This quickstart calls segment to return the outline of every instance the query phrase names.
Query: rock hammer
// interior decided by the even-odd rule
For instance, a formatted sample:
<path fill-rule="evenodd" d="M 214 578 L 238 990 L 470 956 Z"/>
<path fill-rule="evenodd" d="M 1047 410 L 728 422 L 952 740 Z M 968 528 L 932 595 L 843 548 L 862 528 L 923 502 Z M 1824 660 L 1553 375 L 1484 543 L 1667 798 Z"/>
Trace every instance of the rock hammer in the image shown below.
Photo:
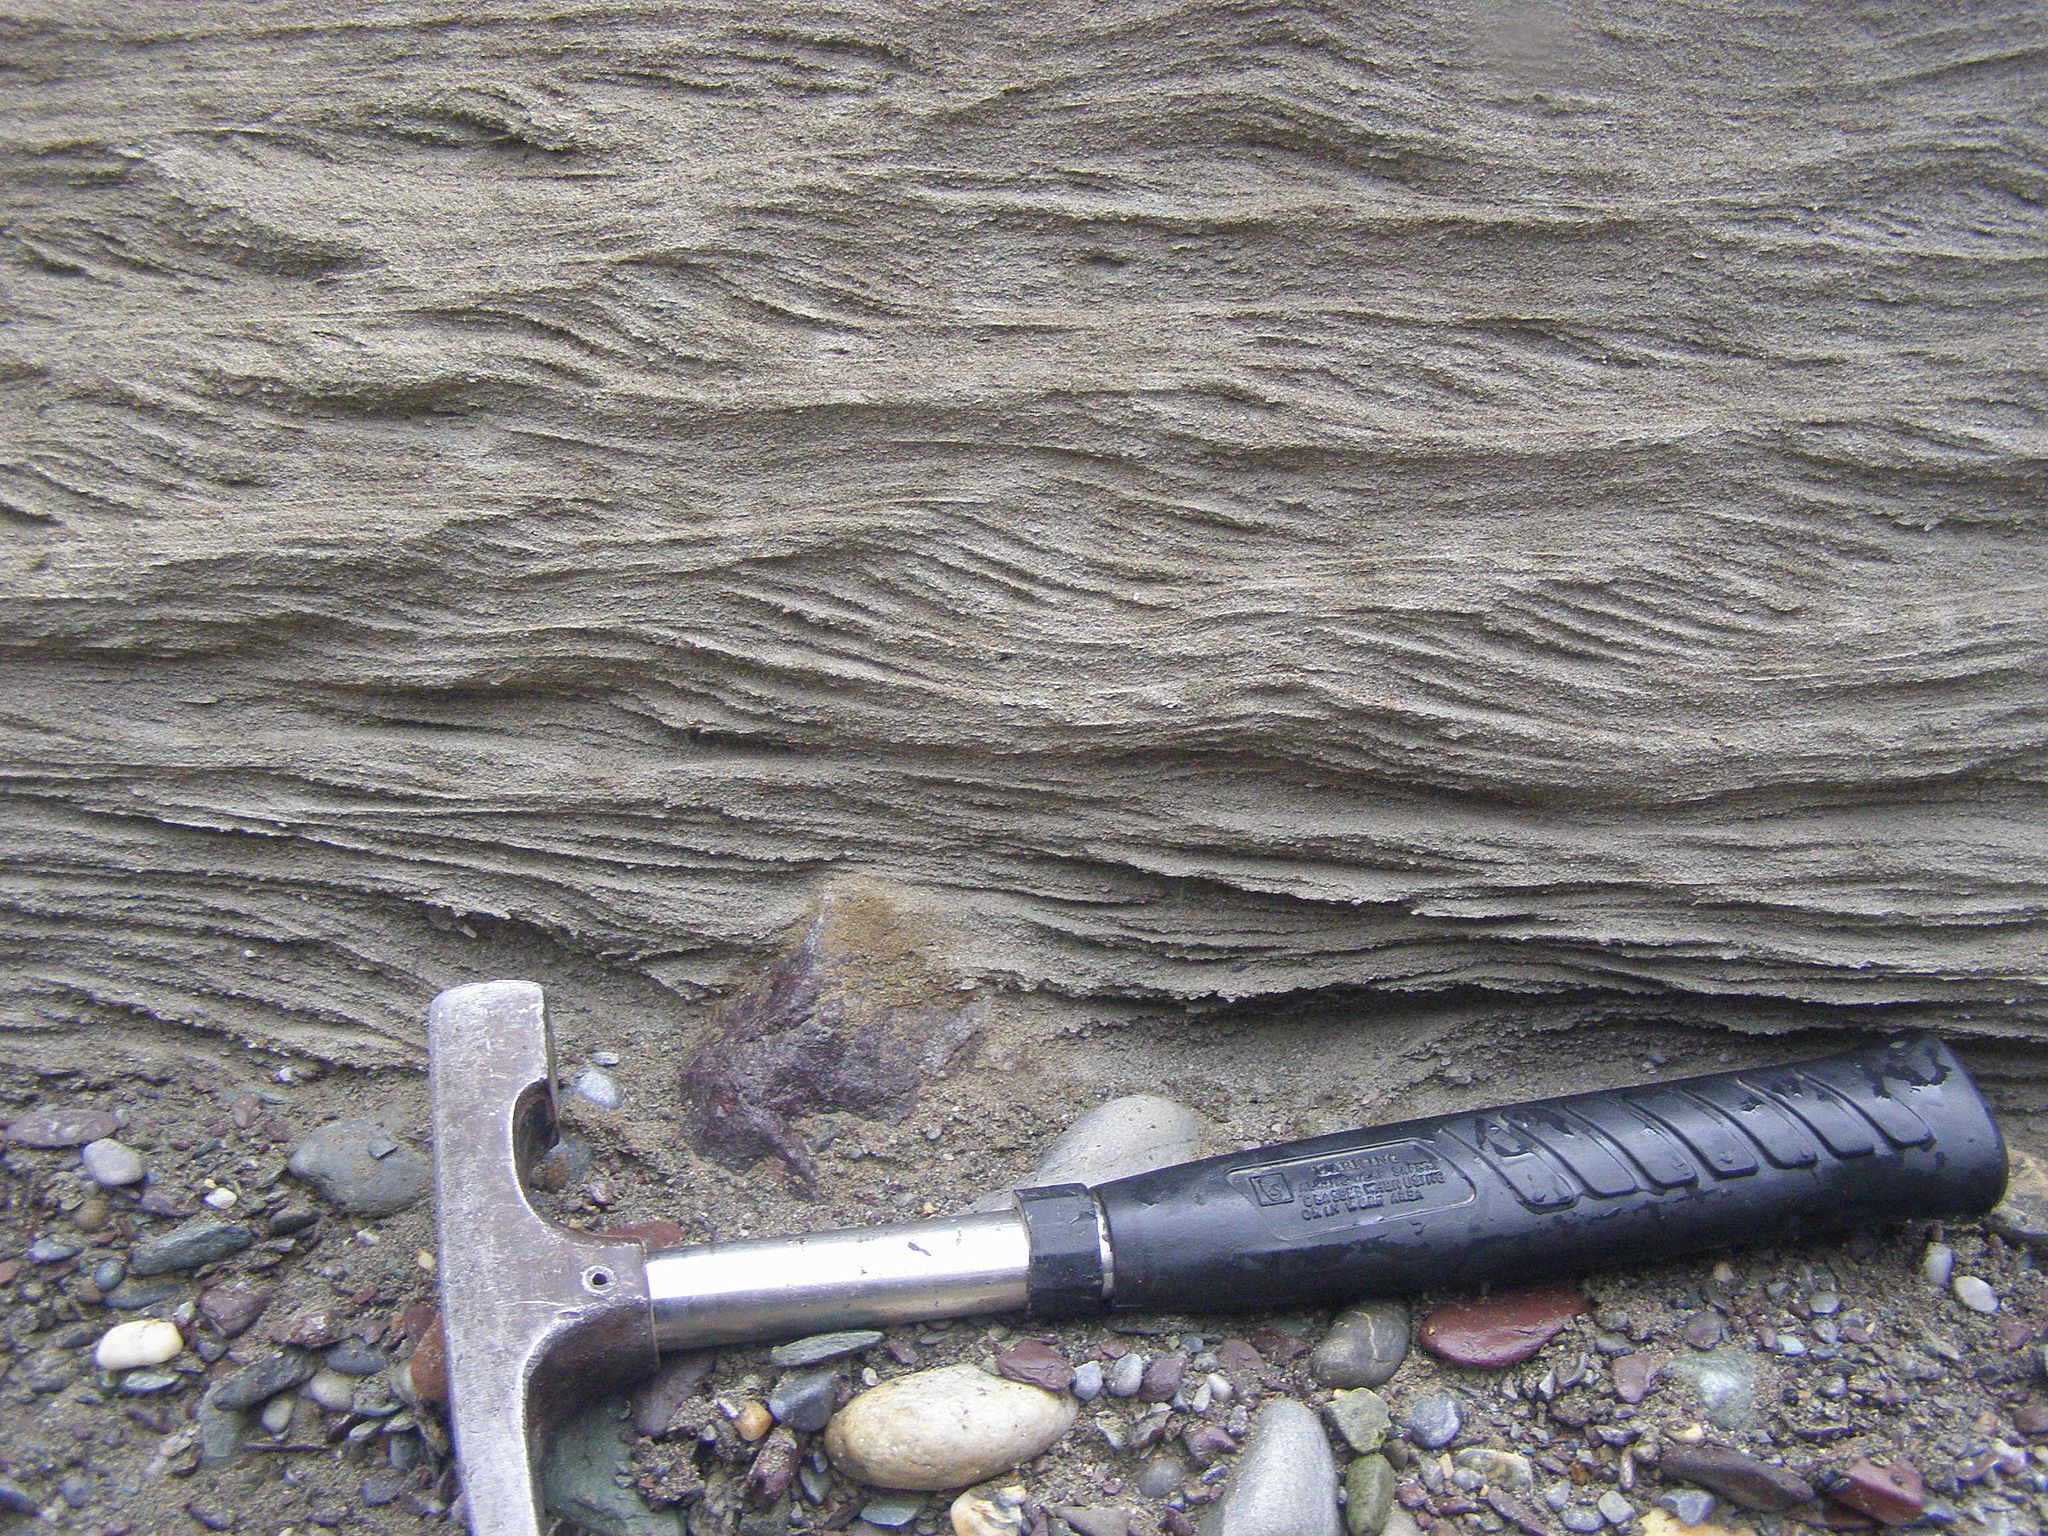
<path fill-rule="evenodd" d="M 1124 1310 L 1207 1311 L 1313 1303 L 1487 1284 L 1882 1223 L 1979 1215 L 1997 1203 L 2007 1178 L 2004 1144 L 1982 1096 L 1946 1045 L 1921 1034 L 1810 1061 L 1441 1115 L 1225 1155 L 1104 1183 L 1023 1189 L 1007 1211 L 647 1253 L 639 1242 L 573 1230 L 543 1217 L 528 1200 L 526 1173 L 556 1137 L 555 1075 L 541 988 L 527 981 L 499 981 L 454 988 L 433 1001 L 429 1021 L 440 1279 L 454 1440 L 469 1524 L 476 1536 L 539 1536 L 536 1461 L 551 1427 L 593 1395 L 653 1370 L 662 1351 L 792 1337 L 831 1329 L 1027 1310 L 1044 1318 Z"/>

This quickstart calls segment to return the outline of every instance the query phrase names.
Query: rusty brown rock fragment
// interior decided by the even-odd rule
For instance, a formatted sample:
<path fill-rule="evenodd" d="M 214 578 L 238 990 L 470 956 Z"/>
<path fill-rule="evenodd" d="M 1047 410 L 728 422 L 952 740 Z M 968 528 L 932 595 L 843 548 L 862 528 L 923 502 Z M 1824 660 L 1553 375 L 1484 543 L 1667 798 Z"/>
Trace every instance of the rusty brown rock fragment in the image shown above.
<path fill-rule="evenodd" d="M 1823 1487 L 1831 1498 L 1888 1526 L 1912 1524 L 1924 1511 L 1926 1503 L 1925 1483 L 1917 1468 L 1902 1459 L 1884 1463 L 1867 1459 L 1858 1462 L 1845 1473 L 1830 1474 L 1823 1479 Z"/>
<path fill-rule="evenodd" d="M 1483 1368 L 1501 1368 L 1527 1359 L 1589 1309 L 1579 1292 L 1562 1288 L 1546 1288 L 1500 1295 L 1441 1307 L 1424 1321 L 1417 1337 L 1425 1349 L 1451 1364 Z"/>
<path fill-rule="evenodd" d="M 1063 1392 L 1072 1385 L 1075 1373 L 1071 1364 L 1056 1351 L 1041 1341 L 1026 1340 L 996 1356 L 997 1372 L 1008 1379 L 1052 1391 Z"/>

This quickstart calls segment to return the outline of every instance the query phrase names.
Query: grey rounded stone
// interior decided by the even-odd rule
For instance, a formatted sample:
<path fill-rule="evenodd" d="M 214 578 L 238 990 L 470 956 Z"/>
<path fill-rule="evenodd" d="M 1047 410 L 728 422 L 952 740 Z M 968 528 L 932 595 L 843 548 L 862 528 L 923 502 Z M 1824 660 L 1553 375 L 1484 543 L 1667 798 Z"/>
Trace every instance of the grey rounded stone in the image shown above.
<path fill-rule="evenodd" d="M 1342 1529 L 1336 1501 L 1337 1474 L 1329 1443 L 1316 1414 L 1299 1402 L 1279 1398 L 1261 1409 L 1222 1493 L 1200 1521 L 1199 1536 L 1338 1536 Z"/>
<path fill-rule="evenodd" d="M 1987 1282 L 1975 1275 L 1959 1275 L 1953 1280 L 1952 1290 L 1958 1301 L 1972 1312 L 1988 1315 L 1998 1312 L 2000 1304 L 1997 1294 Z"/>
<path fill-rule="evenodd" d="M 367 1376 L 376 1374 L 389 1366 L 390 1358 L 387 1352 L 360 1339 L 351 1337 L 344 1339 L 326 1352 L 324 1362 L 327 1369 L 349 1376 Z"/>
<path fill-rule="evenodd" d="M 593 1066 L 580 1073 L 574 1083 L 574 1092 L 588 1103 L 605 1110 L 616 1110 L 623 1104 L 623 1094 L 616 1080 L 605 1071 Z"/>
<path fill-rule="evenodd" d="M 1101 1395 L 1105 1388 L 1105 1373 L 1101 1362 L 1089 1360 L 1076 1367 L 1073 1381 L 1070 1388 L 1074 1396 L 1082 1402 L 1091 1402 Z"/>
<path fill-rule="evenodd" d="M 1585 1506 L 1574 1506 L 1564 1510 L 1559 1519 L 1565 1530 L 1577 1536 L 1588 1536 L 1605 1528 L 1605 1519 L 1596 1509 Z"/>
<path fill-rule="evenodd" d="M 1141 1389 L 1146 1362 L 1145 1355 L 1132 1351 L 1116 1359 L 1105 1373 L 1105 1388 L 1112 1397 L 1127 1398 L 1134 1396 Z"/>
<path fill-rule="evenodd" d="M 282 1350 L 243 1367 L 218 1381 L 207 1393 L 206 1400 L 221 1409 L 238 1412 L 253 1408 L 279 1393 L 299 1386 L 315 1374 L 313 1358 L 299 1350 Z"/>
<path fill-rule="evenodd" d="M 1695 1355 L 1676 1357 L 1664 1366 L 1663 1375 L 1688 1383 L 1696 1396 L 1701 1414 L 1717 1428 L 1747 1434 L 1757 1423 L 1755 1401 L 1757 1385 L 1755 1364 L 1746 1350 L 1718 1349 Z"/>
<path fill-rule="evenodd" d="M 382 1122 L 367 1118 L 350 1118 L 329 1123 L 304 1138 L 286 1164 L 290 1173 L 313 1184 L 328 1201 L 346 1212 L 371 1216 L 389 1215 L 408 1208 L 425 1196 L 430 1178 L 429 1162 L 420 1153 L 396 1140 Z"/>
<path fill-rule="evenodd" d="M 94 1286 L 104 1294 L 114 1290 L 126 1279 L 127 1270 L 125 1262 L 120 1259 L 110 1257 L 95 1264 L 90 1272 L 90 1278 Z"/>
<path fill-rule="evenodd" d="M 103 1187 L 121 1187 L 139 1183 L 145 1176 L 145 1166 L 141 1155 L 118 1140 L 103 1138 L 86 1144 L 81 1150 L 81 1161 L 88 1176 Z"/>
<path fill-rule="evenodd" d="M 1657 1503 L 1676 1518 L 1682 1526 L 1696 1526 L 1705 1523 L 1714 1513 L 1718 1502 L 1713 1495 L 1702 1490 L 1686 1489 L 1665 1493 L 1658 1498 Z"/>
<path fill-rule="evenodd" d="M 1596 1505 L 1597 1511 L 1610 1526 L 1624 1527 L 1636 1518 L 1636 1510 L 1625 1497 L 1615 1490 L 1607 1490 L 1600 1495 Z"/>
<path fill-rule="evenodd" d="M 1373 1302 L 1350 1308 L 1340 1314 L 1310 1357 L 1310 1373 L 1320 1385 L 1336 1388 L 1379 1387 L 1395 1374 L 1410 1349 L 1411 1321 L 1407 1307 L 1395 1302 Z"/>
<path fill-rule="evenodd" d="M 1075 1182 L 1092 1185 L 1188 1161 L 1199 1155 L 1203 1124 L 1193 1111 L 1173 1100 L 1158 1095 L 1140 1094 L 1115 1098 L 1080 1115 L 1041 1155 L 1028 1178 L 1018 1181 L 1012 1188 Z M 967 1208 L 971 1211 L 1002 1210 L 1009 1205 L 1007 1191 L 987 1195 Z"/>
<path fill-rule="evenodd" d="M 1413 1400 L 1407 1411 L 1406 1424 L 1410 1440 L 1418 1447 L 1430 1450 L 1440 1449 L 1455 1439 L 1462 1427 L 1461 1413 L 1456 1399 L 1448 1394 L 1428 1394 Z"/>
<path fill-rule="evenodd" d="M 1164 1499 L 1179 1491 L 1187 1479 L 1188 1469 L 1185 1463 L 1171 1451 L 1160 1450 L 1149 1457 L 1140 1466 L 1133 1480 L 1134 1486 L 1148 1498 Z"/>
<path fill-rule="evenodd" d="M 315 1373 L 305 1385 L 306 1396 L 323 1409 L 335 1412 L 347 1412 L 352 1406 L 356 1385 L 355 1379 L 331 1369 L 324 1369 Z"/>

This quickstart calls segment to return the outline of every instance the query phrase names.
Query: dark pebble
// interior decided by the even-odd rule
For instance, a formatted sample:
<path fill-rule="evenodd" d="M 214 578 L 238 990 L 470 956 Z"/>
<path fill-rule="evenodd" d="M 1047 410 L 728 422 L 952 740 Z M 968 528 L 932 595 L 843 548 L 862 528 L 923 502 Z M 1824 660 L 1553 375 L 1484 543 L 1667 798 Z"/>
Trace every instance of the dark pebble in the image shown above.
<path fill-rule="evenodd" d="M 1697 1313 L 1687 1321 L 1681 1335 L 1684 1342 L 1697 1349 L 1711 1349 L 1721 1342 L 1725 1333 L 1725 1328 L 1721 1315 L 1710 1310 Z"/>
<path fill-rule="evenodd" d="M 1175 1352 L 1160 1355 L 1149 1361 L 1143 1372 L 1137 1396 L 1140 1401 L 1158 1403 L 1169 1402 L 1182 1387 L 1187 1367 L 1187 1355 Z"/>
<path fill-rule="evenodd" d="M 777 1381 L 767 1400 L 768 1409 L 778 1421 L 798 1431 L 813 1432 L 822 1430 L 836 1408 L 839 1378 L 833 1370 L 827 1368 L 786 1374 Z"/>
<path fill-rule="evenodd" d="M 124 1262 L 116 1258 L 107 1258 L 94 1265 L 90 1273 L 90 1278 L 94 1286 L 104 1294 L 117 1288 L 126 1277 L 126 1267 Z"/>
<path fill-rule="evenodd" d="M 405 1492 L 405 1478 L 394 1472 L 372 1472 L 365 1477 L 361 1486 L 361 1500 L 368 1507 L 382 1507 L 393 1503 Z"/>
<path fill-rule="evenodd" d="M 1222 1457 L 1238 1450 L 1237 1442 L 1221 1427 L 1206 1423 L 1197 1423 L 1188 1427 L 1181 1437 L 1190 1457 L 1198 1467 L 1207 1468 Z"/>
<path fill-rule="evenodd" d="M 1071 1364 L 1055 1350 L 1038 1340 L 1026 1340 L 996 1356 L 997 1372 L 1007 1379 L 1055 1392 L 1064 1392 L 1072 1385 L 1075 1373 Z"/>
<path fill-rule="evenodd" d="M 324 1358 L 325 1365 L 339 1374 L 354 1376 L 367 1376 L 379 1373 L 389 1365 L 390 1359 L 386 1352 L 359 1339 L 347 1338 L 328 1350 Z"/>
<path fill-rule="evenodd" d="M 34 1515 L 39 1512 L 39 1507 L 34 1498 L 22 1485 L 6 1477 L 0 1477 L 0 1508 L 15 1513 Z"/>
<path fill-rule="evenodd" d="M 185 1506 L 186 1512 L 205 1529 L 218 1532 L 232 1529 L 234 1522 L 233 1514 L 222 1505 L 196 1498 Z"/>
<path fill-rule="evenodd" d="M 129 1261 L 130 1272 L 139 1276 L 151 1276 L 197 1268 L 241 1252 L 254 1242 L 254 1232 L 243 1224 L 199 1217 L 135 1246 Z"/>
<path fill-rule="evenodd" d="M 318 1213 L 309 1207 L 288 1205 L 271 1214 L 265 1221 L 266 1235 L 273 1238 L 292 1236 L 314 1226 L 319 1218 Z"/>
<path fill-rule="evenodd" d="M 2032 1438 L 2048 1435 L 2048 1400 L 2037 1399 L 2024 1404 L 2013 1412 L 2013 1424 L 2019 1434 Z"/>
<path fill-rule="evenodd" d="M 1771 1465 L 1733 1448 L 1709 1444 L 1690 1446 L 1676 1444 L 1665 1446 L 1658 1465 L 1663 1478 L 1693 1483 L 1747 1508 L 1776 1513 L 1814 1498 L 1814 1490 L 1806 1480 L 1785 1468 Z"/>
<path fill-rule="evenodd" d="M 198 1209 L 197 1204 L 161 1186 L 151 1185 L 144 1190 L 138 1201 L 139 1208 L 144 1214 L 174 1219 L 182 1219 L 192 1216 Z"/>
<path fill-rule="evenodd" d="M 123 1282 L 103 1297 L 103 1305 L 118 1311 L 135 1311 L 158 1307 L 183 1295 L 186 1288 L 184 1282 L 175 1279 L 140 1281 L 131 1278 Z"/>
<path fill-rule="evenodd" d="M 748 1503 L 756 1507 L 774 1504 L 786 1492 L 796 1473 L 801 1458 L 794 1435 L 788 1427 L 778 1427 L 765 1438 L 749 1470 L 745 1485 L 745 1497 Z"/>
<path fill-rule="evenodd" d="M 1589 1309 L 1583 1295 L 1569 1289 L 1551 1288 L 1502 1295 L 1441 1307 L 1423 1321 L 1417 1337 L 1424 1348 L 1448 1362 L 1469 1367 L 1501 1368 L 1527 1359 Z"/>
<path fill-rule="evenodd" d="M 113 1136 L 119 1128 L 118 1120 L 111 1113 L 82 1107 L 57 1107 L 33 1110 L 15 1118 L 6 1127 L 7 1138 L 15 1143 L 36 1148 L 57 1148 L 81 1145 Z"/>
<path fill-rule="evenodd" d="M 240 1411 L 252 1408 L 281 1392 L 301 1385 L 315 1373 L 314 1357 L 298 1350 L 283 1350 L 243 1367 L 220 1380 L 208 1391 L 207 1398 L 218 1409 Z"/>

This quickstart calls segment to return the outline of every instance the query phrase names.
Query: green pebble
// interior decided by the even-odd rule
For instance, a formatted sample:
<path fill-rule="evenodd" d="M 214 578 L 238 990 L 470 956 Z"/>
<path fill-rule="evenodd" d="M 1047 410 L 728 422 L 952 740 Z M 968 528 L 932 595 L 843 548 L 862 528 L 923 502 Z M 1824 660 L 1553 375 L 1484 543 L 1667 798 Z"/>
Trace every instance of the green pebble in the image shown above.
<path fill-rule="evenodd" d="M 1394 1498 L 1395 1472 L 1390 1463 L 1380 1455 L 1365 1455 L 1353 1461 L 1347 1471 L 1344 1483 L 1346 1494 L 1345 1520 L 1348 1536 L 1378 1536 L 1387 1522 Z"/>
<path fill-rule="evenodd" d="M 1391 1424 L 1389 1408 L 1384 1398 L 1368 1387 L 1335 1393 L 1328 1407 L 1329 1416 L 1355 1452 L 1374 1453 L 1383 1445 Z"/>

